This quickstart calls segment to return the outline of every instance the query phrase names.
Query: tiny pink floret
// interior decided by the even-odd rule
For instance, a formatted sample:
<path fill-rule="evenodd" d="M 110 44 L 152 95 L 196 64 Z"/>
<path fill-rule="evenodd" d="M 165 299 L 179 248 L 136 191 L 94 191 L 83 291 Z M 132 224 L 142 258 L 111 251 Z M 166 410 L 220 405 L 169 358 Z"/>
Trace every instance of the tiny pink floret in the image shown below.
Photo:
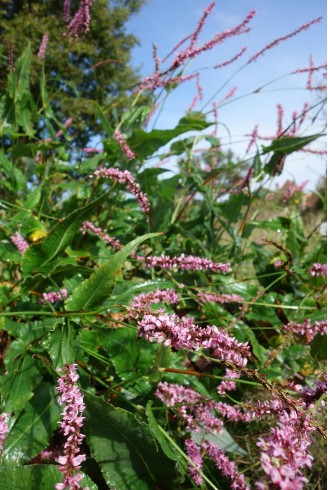
<path fill-rule="evenodd" d="M 67 365 L 62 369 L 64 373 L 58 380 L 57 389 L 60 395 L 58 399 L 60 404 L 66 404 L 62 413 L 62 420 L 60 426 L 63 434 L 66 438 L 64 449 L 64 453 L 58 457 L 59 469 L 63 474 L 64 478 L 64 482 L 56 484 L 56 490 L 63 490 L 67 488 L 70 490 L 78 490 L 82 488 L 79 483 L 83 476 L 82 474 L 77 472 L 80 468 L 81 463 L 86 460 L 86 456 L 80 453 L 80 447 L 85 436 L 81 432 L 84 418 L 82 415 L 85 409 L 84 400 L 77 383 L 79 377 L 76 364 Z"/>

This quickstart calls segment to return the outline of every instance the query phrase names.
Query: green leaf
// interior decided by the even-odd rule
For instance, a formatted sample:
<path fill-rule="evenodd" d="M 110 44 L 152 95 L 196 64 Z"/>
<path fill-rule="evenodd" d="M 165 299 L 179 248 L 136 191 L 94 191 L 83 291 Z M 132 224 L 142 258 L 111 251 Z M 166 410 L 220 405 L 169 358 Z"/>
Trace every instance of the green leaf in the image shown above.
<path fill-rule="evenodd" d="M 12 100 L 16 102 L 22 99 L 25 94 L 29 93 L 29 81 L 31 61 L 31 45 L 29 42 L 21 56 L 18 59 L 15 64 L 15 71 L 10 71 L 8 76 L 8 80 L 7 91 Z"/>
<path fill-rule="evenodd" d="M 41 375 L 38 370 L 34 359 L 27 352 L 18 362 L 13 365 L 11 370 L 1 378 L 1 388 L 3 403 L 3 410 L 7 412 L 19 412 L 24 408 L 27 402 L 33 396 L 33 390 L 41 380 Z"/>
<path fill-rule="evenodd" d="M 24 206 L 25 209 L 29 209 L 33 210 L 39 202 L 41 197 L 41 186 L 37 186 L 33 191 L 29 193 L 25 201 Z"/>
<path fill-rule="evenodd" d="M 126 141 L 139 158 L 144 159 L 151 155 L 174 138 L 184 133 L 191 131 L 200 131 L 212 125 L 212 123 L 206 122 L 204 115 L 200 113 L 191 113 L 187 116 L 181 119 L 178 124 L 174 129 L 164 130 L 154 130 L 148 133 L 139 129 L 134 130 L 131 137 Z"/>
<path fill-rule="evenodd" d="M 74 327 L 68 323 L 68 325 L 60 324 L 55 326 L 55 330 L 51 335 L 51 339 L 49 347 L 49 354 L 55 369 L 61 368 L 66 364 L 70 364 L 74 363 L 75 358 L 74 345 L 74 339 L 75 335 L 74 331 Z"/>
<path fill-rule="evenodd" d="M 171 356 L 172 352 L 170 348 L 163 345 L 161 345 L 158 351 L 155 356 L 153 363 L 150 370 L 148 374 L 149 380 L 153 383 L 158 383 L 162 379 L 163 373 L 161 370 L 162 367 L 166 367 L 170 366 Z"/>
<path fill-rule="evenodd" d="M 168 458 L 174 461 L 178 461 L 179 455 L 176 450 L 172 448 L 169 444 L 167 439 L 160 430 L 152 409 L 153 402 L 150 400 L 147 404 L 146 409 L 146 413 L 148 421 L 149 427 L 154 436 L 160 445 L 163 451 Z"/>
<path fill-rule="evenodd" d="M 135 239 L 124 247 L 112 257 L 101 267 L 97 270 L 86 280 L 82 283 L 68 299 L 64 308 L 69 311 L 89 310 L 97 308 L 103 305 L 104 301 L 111 296 L 116 280 L 118 274 L 126 260 L 133 250 L 135 250 L 139 244 L 146 240 L 160 235 L 160 233 L 150 233 Z"/>
<path fill-rule="evenodd" d="M 58 426 L 61 411 L 57 403 L 53 403 L 56 398 L 55 387 L 48 383 L 42 383 L 37 389 L 35 394 L 18 418 L 11 430 L 8 439 L 6 440 L 5 447 L 3 454 L 3 462 L 6 464 L 13 464 L 22 463 L 34 457 L 49 444 L 52 434 Z"/>
<path fill-rule="evenodd" d="M 106 483 L 116 490 L 155 490 L 156 486 L 160 488 L 169 490 L 175 487 L 172 483 L 174 476 L 174 467 L 156 445 L 146 424 L 140 423 L 133 414 L 122 409 L 114 407 L 97 397 L 87 394 L 85 395 L 86 409 L 85 413 L 86 417 L 84 427 L 92 455 L 99 464 Z"/>
<path fill-rule="evenodd" d="M 314 359 L 319 360 L 323 360 L 327 358 L 327 337 L 328 336 L 324 335 L 317 334 L 311 343 L 311 355 Z"/>
<path fill-rule="evenodd" d="M 262 155 L 270 152 L 275 152 L 280 153 L 286 155 L 299 150 L 311 142 L 317 139 L 323 135 L 319 133 L 303 137 L 283 136 L 279 138 L 272 141 L 271 145 L 266 147 L 262 147 Z"/>
<path fill-rule="evenodd" d="M 321 134 L 310 135 L 312 136 L 300 137 L 296 137 L 288 136 L 279 138 L 273 141 L 271 145 L 267 147 L 263 147 L 262 154 L 265 154 L 270 152 L 274 152 L 268 163 L 264 166 L 264 170 L 267 174 L 272 175 L 280 175 L 282 172 L 284 164 L 284 157 L 291 153 L 299 150 L 321 136 Z"/>
<path fill-rule="evenodd" d="M 45 239 L 38 243 L 29 247 L 24 254 L 22 262 L 22 269 L 25 276 L 29 274 L 33 271 L 37 271 L 42 272 L 51 261 L 70 244 L 75 235 L 78 231 L 82 223 L 90 214 L 94 210 L 101 204 L 107 194 L 101 195 L 101 197 L 82 208 L 75 211 L 70 214 L 53 228 Z"/>
<path fill-rule="evenodd" d="M 113 330 L 100 332 L 99 337 L 103 348 L 109 356 L 110 360 L 114 367 L 117 374 L 122 380 L 126 380 L 130 378 L 135 378 L 136 373 L 146 373 L 150 366 L 153 358 L 152 352 L 150 349 L 146 350 L 141 347 L 145 346 L 148 347 L 150 343 L 144 342 L 140 339 L 137 343 L 137 331 L 126 328 L 118 328 Z"/>
<path fill-rule="evenodd" d="M 21 170 L 15 167 L 14 163 L 10 161 L 2 150 L 0 150 L 0 169 L 1 173 L 3 173 L 6 178 L 4 181 L 4 184 L 9 190 L 17 192 L 25 189 L 26 184 L 25 177 Z"/>
<path fill-rule="evenodd" d="M 255 356 L 258 358 L 261 363 L 265 361 L 267 356 L 267 351 L 264 347 L 260 345 L 253 330 L 244 323 L 239 322 L 233 329 L 233 333 L 235 337 L 238 341 L 243 342 L 249 341 L 252 347 Z"/>
<path fill-rule="evenodd" d="M 55 484 L 61 482 L 63 479 L 63 475 L 59 470 L 57 465 L 30 465 L 26 466 L 0 466 L 0 488 L 3 490 L 49 490 L 55 488 Z M 89 477 L 85 476 L 80 482 L 83 489 L 87 485 L 90 490 L 97 490 L 97 485 L 95 485 Z"/>
<path fill-rule="evenodd" d="M 240 447 L 234 440 L 224 426 L 219 434 L 209 433 L 206 432 L 205 429 L 200 428 L 198 432 L 192 434 L 192 438 L 197 444 L 201 444 L 204 439 L 215 444 L 219 448 L 225 451 L 235 454 L 243 455 L 247 455 L 247 452 Z"/>
<path fill-rule="evenodd" d="M 59 265 L 56 267 L 47 275 L 39 273 L 27 276 L 24 280 L 21 285 L 21 289 L 25 291 L 31 291 L 29 290 L 45 292 L 44 291 L 47 285 L 52 285 L 53 287 L 54 282 L 57 284 L 61 283 L 63 280 L 68 279 L 75 275 L 79 274 L 84 277 L 89 277 L 93 271 L 91 268 L 88 268 L 81 265 L 68 264 L 66 265 Z"/>
<path fill-rule="evenodd" d="M 234 224 L 238 220 L 241 215 L 242 210 L 243 206 L 247 204 L 249 199 L 244 193 L 236 194 L 231 196 L 226 202 L 219 205 L 222 210 L 222 215 L 229 223 L 233 222 Z"/>

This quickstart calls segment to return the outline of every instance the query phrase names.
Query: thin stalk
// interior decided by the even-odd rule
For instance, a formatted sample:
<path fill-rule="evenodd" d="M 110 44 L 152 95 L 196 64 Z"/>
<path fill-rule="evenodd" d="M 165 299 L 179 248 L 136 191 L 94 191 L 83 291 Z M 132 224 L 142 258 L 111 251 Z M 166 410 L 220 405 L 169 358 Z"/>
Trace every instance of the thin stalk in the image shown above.
<path fill-rule="evenodd" d="M 158 428 L 163 435 L 167 438 L 174 447 L 180 454 L 188 463 L 190 465 L 195 469 L 210 486 L 213 490 L 219 490 L 206 476 L 190 459 L 167 433 L 158 423 Z"/>

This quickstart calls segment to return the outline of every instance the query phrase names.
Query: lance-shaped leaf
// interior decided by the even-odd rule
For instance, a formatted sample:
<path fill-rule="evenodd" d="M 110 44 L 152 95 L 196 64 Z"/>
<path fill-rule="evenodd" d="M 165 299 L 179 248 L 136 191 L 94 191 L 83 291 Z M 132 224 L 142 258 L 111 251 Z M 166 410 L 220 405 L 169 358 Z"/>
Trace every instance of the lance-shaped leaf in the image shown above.
<path fill-rule="evenodd" d="M 101 197 L 82 208 L 75 211 L 70 214 L 53 228 L 45 239 L 38 243 L 29 247 L 24 254 L 22 261 L 22 269 L 25 276 L 29 274 L 33 271 L 41 272 L 47 269 L 52 260 L 69 245 L 80 227 L 82 222 L 89 216 L 91 212 L 101 204 L 107 194 L 101 195 Z"/>
<path fill-rule="evenodd" d="M 109 298 L 114 288 L 118 272 L 120 271 L 127 258 L 136 247 L 144 241 L 150 238 L 160 235 L 160 233 L 151 233 L 142 236 L 132 241 L 124 247 L 112 257 L 101 267 L 97 270 L 76 289 L 66 302 L 65 309 L 70 311 L 89 310 L 102 306 L 105 300 Z"/>
<path fill-rule="evenodd" d="M 267 174 L 272 175 L 280 175 L 282 172 L 284 162 L 283 161 L 285 156 L 301 149 L 306 146 L 313 141 L 323 135 L 320 134 L 313 134 L 315 135 L 304 136 L 306 137 L 283 136 L 279 138 L 274 140 L 270 146 L 262 148 L 262 155 L 270 152 L 274 152 L 268 163 L 265 165 L 264 170 Z"/>
<path fill-rule="evenodd" d="M 139 129 L 134 130 L 131 137 L 126 141 L 139 158 L 146 158 L 151 155 L 174 138 L 190 131 L 200 131 L 212 125 L 214 123 L 207 122 L 204 115 L 198 112 L 194 112 L 181 119 L 175 128 L 166 130 L 160 130 L 156 129 L 150 132 L 146 132 Z"/>
<path fill-rule="evenodd" d="M 12 369 L 5 375 L 1 378 L 1 390 L 3 402 L 3 409 L 7 412 L 15 412 L 15 416 L 24 408 L 26 403 L 33 396 L 33 390 L 41 380 L 41 375 L 36 366 L 36 361 L 32 358 L 30 354 L 26 353 L 20 360 L 13 364 Z"/>
<path fill-rule="evenodd" d="M 56 396 L 55 387 L 48 383 L 42 383 L 37 389 L 34 396 L 27 404 L 24 410 L 15 423 L 6 441 L 2 457 L 2 461 L 7 464 L 13 464 L 24 463 L 35 456 L 49 444 L 52 434 L 58 426 L 61 411 L 58 404 L 54 403 Z"/>
<path fill-rule="evenodd" d="M 11 466 L 4 465 L 0 467 L 0 488 L 4 490 L 47 490 L 54 489 L 56 483 L 62 482 L 63 476 L 59 470 L 57 465 L 43 465 Z M 95 490 L 98 488 L 96 484 L 94 484 L 90 478 L 84 475 L 84 477 L 80 482 L 81 488 L 87 487 L 91 490 Z"/>
<path fill-rule="evenodd" d="M 115 490 L 153 490 L 157 489 L 166 490 L 176 488 L 173 482 L 175 475 L 173 462 L 166 457 L 154 441 L 146 424 L 139 422 L 132 413 L 119 408 L 115 408 L 101 399 L 89 394 L 85 394 L 86 407 L 84 429 L 92 455 L 99 464 L 106 483 Z"/>
<path fill-rule="evenodd" d="M 69 322 L 67 325 L 63 324 L 56 325 L 54 331 L 51 336 L 49 348 L 49 353 L 55 369 L 62 368 L 66 364 L 72 364 L 75 358 L 74 345 L 74 339 L 75 335 L 74 328 Z"/>
<path fill-rule="evenodd" d="M 148 421 L 149 427 L 151 431 L 160 445 L 163 451 L 170 460 L 177 461 L 180 459 L 180 455 L 169 443 L 167 439 L 163 434 L 157 421 L 155 417 L 152 409 L 153 401 L 149 400 L 146 407 L 146 413 Z"/>

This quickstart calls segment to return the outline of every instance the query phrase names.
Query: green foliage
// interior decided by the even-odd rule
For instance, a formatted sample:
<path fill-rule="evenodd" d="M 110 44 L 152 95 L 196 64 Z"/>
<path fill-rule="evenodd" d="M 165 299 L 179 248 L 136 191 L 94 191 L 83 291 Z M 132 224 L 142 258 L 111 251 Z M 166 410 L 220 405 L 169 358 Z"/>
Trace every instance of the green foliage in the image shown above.
<path fill-rule="evenodd" d="M 268 180 L 281 171 L 283 160 L 322 135 L 282 136 L 244 160 L 220 149 L 220 139 L 209 133 L 214 121 L 202 112 L 187 112 L 174 128 L 148 131 L 143 123 L 154 107 L 138 94 L 133 102 L 106 99 L 136 79 L 125 63 L 135 40 L 124 34 L 124 21 L 144 3 L 136 0 L 114 2 L 109 9 L 103 0 L 94 3 L 89 37 L 72 42 L 63 35 L 58 2 L 4 2 L 9 17 L 0 24 L 9 36 L 20 27 L 23 32 L 14 49 L 26 43 L 10 73 L 0 102 L 2 147 L 0 151 L 0 174 L 4 188 L 0 201 L 0 327 L 1 411 L 8 414 L 8 429 L 1 456 L 0 488 L 49 489 L 63 479 L 56 463 L 64 450 L 65 436 L 58 428 L 64 408 L 58 404 L 57 381 L 67 367 L 76 364 L 86 407 L 81 452 L 87 456 L 81 467 L 84 487 L 109 489 L 156 490 L 194 488 L 186 441 L 193 441 L 203 454 L 202 489 L 230 488 L 207 451 L 210 443 L 239 466 L 251 488 L 265 476 L 259 461 L 258 439 L 267 437 L 280 412 L 266 413 L 245 422 L 243 415 L 274 399 L 282 401 L 280 411 L 298 410 L 298 421 L 307 413 L 318 434 L 322 435 L 321 393 L 314 393 L 312 403 L 306 406 L 306 390 L 314 390 L 323 377 L 326 348 L 323 322 L 325 318 L 325 278 L 312 265 L 325 263 L 326 242 L 320 231 L 323 197 L 315 209 L 315 223 L 311 226 L 305 218 L 304 192 L 299 188 L 295 200 L 286 200 L 280 189 L 269 196 Z M 244 364 L 213 346 L 215 334 L 196 345 L 199 336 L 216 329 L 236 347 L 237 353 L 250 349 Z M 75 151 L 95 132 L 101 140 L 103 152 L 95 155 Z M 50 45 L 43 65 L 36 57 L 36 42 L 47 28 Z M 89 178 L 98 168 L 113 168 L 122 172 L 120 179 Z M 150 165 L 158 157 L 179 156 L 174 170 Z M 119 129 L 136 156 L 130 160 L 113 134 Z M 173 392 L 165 404 L 160 398 L 161 383 L 169 383 Z M 144 214 L 136 198 L 147 193 L 151 210 Z M 230 264 L 231 273 L 213 272 L 213 263 Z M 202 263 L 207 259 L 212 267 L 183 267 L 184 261 Z M 176 401 L 185 389 L 190 389 L 197 399 Z M 205 141 L 209 149 L 194 156 L 198 141 Z M 65 117 L 74 115 L 74 129 L 65 128 Z M 174 290 L 177 300 L 165 300 L 166 289 Z M 165 266 L 151 266 L 152 257 L 160 257 Z M 100 58 L 117 60 L 91 68 Z M 140 323 L 146 318 L 152 323 L 143 331 Z M 241 420 L 234 420 L 228 410 L 235 410 Z M 304 393 L 292 388 L 301 383 Z M 174 324 L 175 336 L 166 330 Z M 168 266 L 172 259 L 182 266 Z"/>
<path fill-rule="evenodd" d="M 31 72 L 31 91 L 33 99 L 26 93 L 25 100 L 29 102 L 24 110 L 17 111 L 17 106 L 7 100 L 5 113 L 6 117 L 2 121 L 2 126 L 22 123 L 25 131 L 29 134 L 36 128 L 31 125 L 30 115 L 33 108 L 33 100 L 39 103 L 41 94 L 45 117 L 49 117 L 52 112 L 55 116 L 57 123 L 62 125 L 70 117 L 74 117 L 74 130 L 67 129 L 67 134 L 80 134 L 74 141 L 85 146 L 91 137 L 101 131 L 101 127 L 97 123 L 94 103 L 106 104 L 119 113 L 129 105 L 126 93 L 137 82 L 137 75 L 129 65 L 131 50 L 137 43 L 137 39 L 125 31 L 125 25 L 131 16 L 140 10 L 144 0 L 116 0 L 110 4 L 105 0 L 97 0 L 92 6 L 92 22 L 87 36 L 73 41 L 69 36 L 65 36 L 65 23 L 63 17 L 63 3 L 51 0 L 45 2 L 37 0 L 29 2 L 5 0 L 2 5 L 2 11 L 0 21 L 0 31 L 5 39 L 12 42 L 14 47 L 14 56 L 18 57 L 28 43 L 32 46 L 29 57 L 33 56 L 34 63 Z M 16 73 L 10 72 L 8 89 L 9 95 L 22 94 L 27 84 L 26 72 L 20 77 L 20 68 L 16 65 Z M 37 56 L 39 46 L 45 32 L 49 38 L 46 53 L 45 75 L 41 80 L 41 91 L 39 70 L 41 63 Z M 71 19 L 79 7 L 79 1 L 71 1 Z M 8 60 L 3 56 L 1 72 L 6 73 L 8 69 Z M 48 80 L 47 91 L 45 87 L 45 76 Z M 39 130 L 38 135 L 44 133 Z"/>
<path fill-rule="evenodd" d="M 147 425 L 139 422 L 132 413 L 113 407 L 99 398 L 87 394 L 86 399 L 87 404 L 85 425 L 89 444 L 93 455 L 98 461 L 107 484 L 119 490 L 131 489 L 142 490 L 152 489 L 159 485 L 164 489 L 172 488 L 175 475 L 174 467 L 163 455 L 162 451 L 158 448 L 152 438 Z"/>

